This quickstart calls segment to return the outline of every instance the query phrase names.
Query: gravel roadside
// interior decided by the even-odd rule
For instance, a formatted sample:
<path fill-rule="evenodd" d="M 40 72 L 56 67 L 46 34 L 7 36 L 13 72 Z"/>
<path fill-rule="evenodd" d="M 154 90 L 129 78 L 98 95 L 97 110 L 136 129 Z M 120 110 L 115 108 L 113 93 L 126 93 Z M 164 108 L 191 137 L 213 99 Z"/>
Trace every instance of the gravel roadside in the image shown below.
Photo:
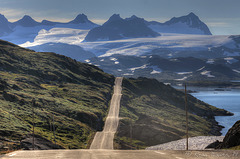
<path fill-rule="evenodd" d="M 203 150 L 210 144 L 218 140 L 218 141 L 222 142 L 224 137 L 225 136 L 196 136 L 198 137 L 193 137 L 189 138 L 189 150 Z M 147 146 L 146 150 L 185 150 L 186 148 L 186 139 L 181 139 L 179 140 L 170 142 L 154 146 L 148 147 Z"/>

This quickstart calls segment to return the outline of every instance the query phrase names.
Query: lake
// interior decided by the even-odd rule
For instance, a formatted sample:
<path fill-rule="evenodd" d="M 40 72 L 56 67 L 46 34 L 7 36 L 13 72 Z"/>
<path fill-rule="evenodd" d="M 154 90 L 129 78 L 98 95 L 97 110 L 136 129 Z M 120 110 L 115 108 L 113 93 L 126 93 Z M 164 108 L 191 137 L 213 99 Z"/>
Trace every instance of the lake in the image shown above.
<path fill-rule="evenodd" d="M 225 136 L 227 132 L 233 125 L 236 121 L 240 120 L 240 89 L 225 89 L 225 91 L 222 91 L 222 89 L 208 88 L 204 88 L 190 87 L 189 90 L 194 90 L 199 92 L 195 93 L 191 93 L 191 95 L 192 95 L 200 100 L 217 107 L 220 108 L 222 108 L 235 114 L 233 115 L 235 116 L 216 116 L 216 121 L 218 121 L 220 125 L 224 126 L 225 127 L 222 131 L 222 135 L 224 135 Z"/>

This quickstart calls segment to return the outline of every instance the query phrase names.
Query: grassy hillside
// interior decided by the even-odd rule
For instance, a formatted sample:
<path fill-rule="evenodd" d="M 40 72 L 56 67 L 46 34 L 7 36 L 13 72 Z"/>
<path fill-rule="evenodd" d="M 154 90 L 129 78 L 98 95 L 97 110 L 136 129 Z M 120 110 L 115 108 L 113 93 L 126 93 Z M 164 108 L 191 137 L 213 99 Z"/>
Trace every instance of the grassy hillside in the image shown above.
<path fill-rule="evenodd" d="M 112 91 L 112 86 L 114 82 L 114 77 L 106 73 L 94 66 L 78 62 L 70 58 L 52 53 L 41 53 L 19 47 L 13 44 L 0 40 L 0 129 L 1 141 L 18 141 L 24 138 L 25 135 L 32 133 L 33 124 L 35 124 L 35 133 L 53 142 L 53 116 L 56 133 L 56 143 L 66 148 L 86 148 L 89 144 L 94 132 L 102 129 L 107 112 Z"/>
<path fill-rule="evenodd" d="M 115 147 L 123 149 L 138 149 L 179 139 L 185 137 L 185 96 L 183 92 L 176 90 L 157 81 L 158 80 L 143 78 L 136 79 L 123 79 L 123 95 L 121 103 L 120 114 L 121 119 L 120 124 L 119 131 L 115 138 Z M 197 99 L 190 95 L 188 95 L 189 113 L 189 130 L 190 136 L 207 135 L 220 135 L 221 127 L 217 125 L 213 115 L 232 115 L 228 112 L 209 105 Z"/>

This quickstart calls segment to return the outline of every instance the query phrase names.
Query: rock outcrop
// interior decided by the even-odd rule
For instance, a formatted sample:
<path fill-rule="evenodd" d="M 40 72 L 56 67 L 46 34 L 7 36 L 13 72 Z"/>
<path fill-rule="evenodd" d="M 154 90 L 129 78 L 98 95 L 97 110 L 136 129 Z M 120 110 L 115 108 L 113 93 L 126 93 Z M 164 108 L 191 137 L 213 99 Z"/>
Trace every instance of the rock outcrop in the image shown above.
<path fill-rule="evenodd" d="M 218 149 L 222 149 L 238 146 L 240 145 L 240 120 L 236 122 L 231 129 L 230 128 L 226 135 L 222 143 L 217 146 L 216 148 Z"/>

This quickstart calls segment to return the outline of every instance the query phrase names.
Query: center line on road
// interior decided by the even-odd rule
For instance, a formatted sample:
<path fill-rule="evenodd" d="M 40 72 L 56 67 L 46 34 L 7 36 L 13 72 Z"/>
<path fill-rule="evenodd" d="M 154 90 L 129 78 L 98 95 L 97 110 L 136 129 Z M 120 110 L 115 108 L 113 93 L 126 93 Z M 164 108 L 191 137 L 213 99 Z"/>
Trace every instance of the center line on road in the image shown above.
<path fill-rule="evenodd" d="M 155 151 L 155 153 L 158 153 L 163 155 L 167 153 L 165 153 L 159 151 Z"/>

